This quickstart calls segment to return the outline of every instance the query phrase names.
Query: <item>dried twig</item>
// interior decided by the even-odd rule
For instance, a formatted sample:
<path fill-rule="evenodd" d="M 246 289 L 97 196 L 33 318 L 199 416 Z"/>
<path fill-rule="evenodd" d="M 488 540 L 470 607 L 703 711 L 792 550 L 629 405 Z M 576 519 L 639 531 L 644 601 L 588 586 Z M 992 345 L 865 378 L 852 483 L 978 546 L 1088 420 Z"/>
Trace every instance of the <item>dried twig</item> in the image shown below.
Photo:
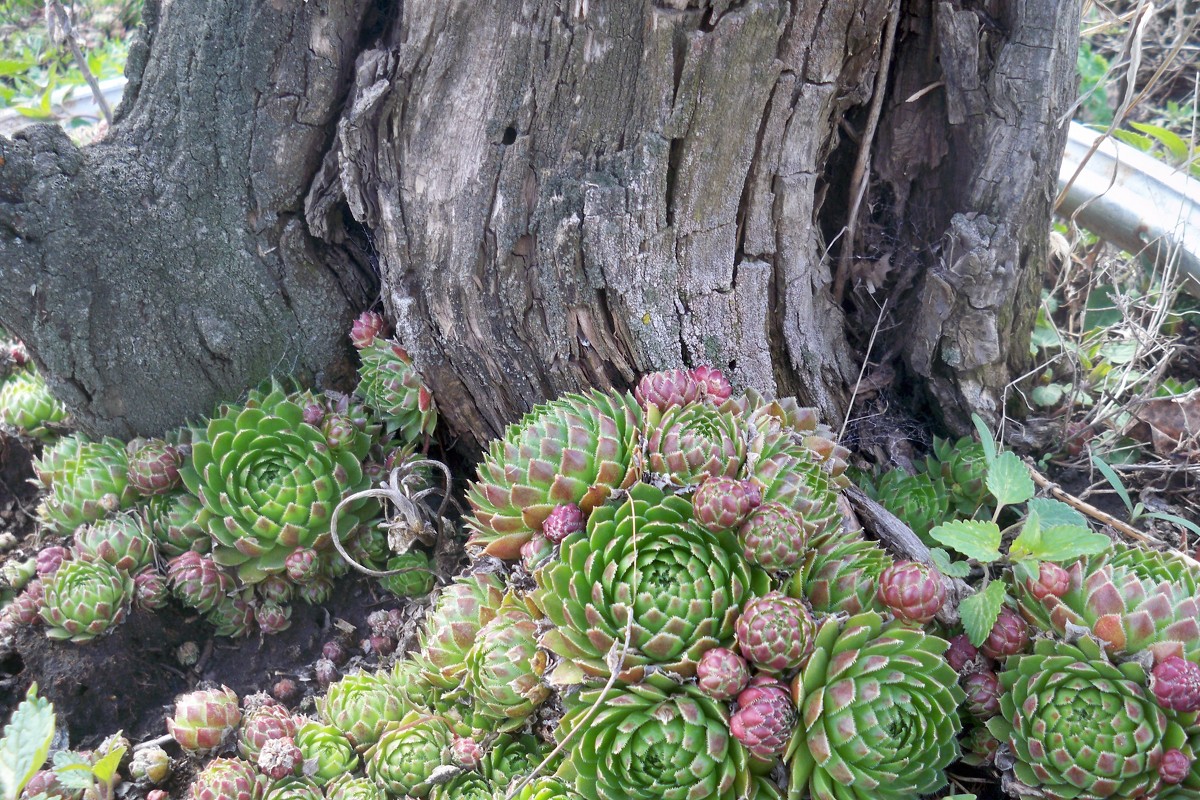
<path fill-rule="evenodd" d="M 851 205 L 847 219 L 844 241 L 834 281 L 834 297 L 839 306 L 843 299 L 854 244 L 860 208 L 869 183 L 870 167 L 870 153 L 881 113 L 885 95 L 900 11 L 900 3 L 896 0 L 890 10 L 880 55 L 880 65 L 876 77 L 871 106 L 850 181 Z"/>
<path fill-rule="evenodd" d="M 1084 514 L 1112 528 L 1122 534 L 1142 543 L 1161 545 L 1162 543 L 1148 536 L 1104 511 L 1070 494 L 1041 474 L 1030 459 L 1026 458 L 1025 462 L 1036 485 L 1050 493 L 1052 497 L 1063 502 Z"/>
<path fill-rule="evenodd" d="M 46 0 L 48 8 L 58 19 L 62 29 L 62 35 L 70 48 L 77 65 L 91 90 L 96 101 L 108 125 L 112 125 L 112 112 L 97 80 L 89 68 L 87 61 L 75 38 L 70 18 L 60 0 Z"/>

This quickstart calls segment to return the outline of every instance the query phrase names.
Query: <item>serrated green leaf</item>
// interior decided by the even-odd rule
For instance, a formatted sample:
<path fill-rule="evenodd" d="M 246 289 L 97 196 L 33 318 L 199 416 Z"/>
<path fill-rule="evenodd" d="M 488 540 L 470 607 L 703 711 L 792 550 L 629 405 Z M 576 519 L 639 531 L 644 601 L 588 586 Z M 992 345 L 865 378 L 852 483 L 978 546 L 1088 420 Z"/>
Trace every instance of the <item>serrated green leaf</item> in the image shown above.
<path fill-rule="evenodd" d="M 991 461 L 985 481 L 989 491 L 1001 506 L 1022 503 L 1034 497 L 1035 487 L 1026 465 L 1012 451 L 1004 451 Z"/>
<path fill-rule="evenodd" d="M 1032 498 L 1026 506 L 1030 513 L 1036 513 L 1041 524 L 1045 526 L 1064 525 L 1072 525 L 1087 526 L 1087 520 L 1085 516 L 1064 502 L 1048 498 Z"/>
<path fill-rule="evenodd" d="M 1044 526 L 1041 533 L 1041 548 L 1033 553 L 1033 557 L 1043 561 L 1062 562 L 1072 562 L 1083 556 L 1094 555 L 1105 552 L 1111 548 L 1112 542 L 1108 537 L 1083 526 L 1069 525 Z"/>
<path fill-rule="evenodd" d="M 1009 551 L 1009 558 L 1014 562 L 1037 557 L 1036 553 L 1042 549 L 1041 521 L 1039 513 L 1031 508 L 1024 522 L 1020 533 L 1010 546 Z"/>
<path fill-rule="evenodd" d="M 983 563 L 989 563 L 1000 558 L 999 545 L 1001 541 L 1001 531 L 994 522 L 979 520 L 954 520 L 935 527 L 930 530 L 930 536 L 943 545 L 967 557 Z"/>
<path fill-rule="evenodd" d="M 104 757 L 91 766 L 91 770 L 97 780 L 106 785 L 111 785 L 114 777 L 126 750 L 125 746 L 120 746 L 115 748 Z"/>
<path fill-rule="evenodd" d="M 959 605 L 959 611 L 964 630 L 971 644 L 978 648 L 986 640 L 996 622 L 1007 595 L 1003 581 L 994 580 L 981 591 L 962 600 Z"/>
<path fill-rule="evenodd" d="M 965 578 L 970 574 L 970 566 L 967 562 L 961 561 L 951 561 L 948 551 L 941 548 L 932 548 L 930 552 L 934 565 L 942 574 L 950 577 Z"/>
<path fill-rule="evenodd" d="M 25 700 L 20 703 L 4 730 L 4 735 L 0 742 L 0 795 L 6 798 L 18 796 L 26 784 L 46 761 L 55 731 L 55 716 L 53 706 L 47 699 L 36 696 L 37 686 L 35 682 L 29 689 Z"/>
<path fill-rule="evenodd" d="M 88 762 L 67 761 L 61 764 L 57 763 L 59 760 L 56 756 L 54 773 L 57 780 L 64 788 L 75 790 L 82 790 L 87 789 L 95 785 L 95 781 L 91 766 Z"/>

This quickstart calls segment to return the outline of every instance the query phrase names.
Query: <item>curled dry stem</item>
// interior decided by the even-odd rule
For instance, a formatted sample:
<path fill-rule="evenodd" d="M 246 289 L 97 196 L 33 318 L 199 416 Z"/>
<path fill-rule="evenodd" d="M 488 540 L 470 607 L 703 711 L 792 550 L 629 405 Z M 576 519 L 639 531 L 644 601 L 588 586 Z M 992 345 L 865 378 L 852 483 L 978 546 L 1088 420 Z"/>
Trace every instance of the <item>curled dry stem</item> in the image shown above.
<path fill-rule="evenodd" d="M 376 498 L 383 501 L 384 519 L 379 526 L 387 532 L 389 547 L 397 554 L 406 553 L 417 540 L 430 544 L 443 533 L 449 524 L 443 515 L 450 501 L 452 480 L 448 467 L 439 461 L 428 459 L 421 459 L 407 462 L 394 468 L 386 481 L 381 482 L 379 486 L 354 493 L 343 498 L 335 508 L 331 518 L 331 535 L 336 551 L 356 570 L 372 577 L 381 578 L 416 571 L 434 574 L 432 570 L 422 567 L 407 567 L 389 570 L 378 570 L 362 565 L 349 554 L 338 531 L 338 521 L 342 508 L 348 504 L 366 498 Z M 442 487 L 423 487 L 416 470 L 423 467 L 437 469 L 443 476 Z M 431 512 L 423 500 L 439 492 L 443 497 L 436 512 Z"/>

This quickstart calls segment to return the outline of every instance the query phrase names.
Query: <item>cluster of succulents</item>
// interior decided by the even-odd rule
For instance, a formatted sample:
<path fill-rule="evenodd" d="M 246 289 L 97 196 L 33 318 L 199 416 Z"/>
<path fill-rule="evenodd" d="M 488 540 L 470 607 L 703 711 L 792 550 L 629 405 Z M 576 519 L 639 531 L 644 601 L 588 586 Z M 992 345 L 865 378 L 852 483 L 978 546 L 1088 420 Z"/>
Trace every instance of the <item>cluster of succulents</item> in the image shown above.
<path fill-rule="evenodd" d="M 414 452 L 436 423 L 436 409 L 406 356 L 400 368 L 364 353 L 358 397 L 293 387 L 275 380 L 251 392 L 241 403 L 221 405 L 211 418 L 158 439 L 93 440 L 79 433 L 48 441 L 33 466 L 44 497 L 39 507 L 39 522 L 50 542 L 38 558 L 38 579 L 0 613 L 0 632 L 9 633 L 15 625 L 43 621 L 50 637 L 84 642 L 117 626 L 132 606 L 156 611 L 172 600 L 203 615 L 221 637 L 277 633 L 290 627 L 293 601 L 322 604 L 332 596 L 333 581 L 351 569 L 332 544 L 335 534 L 357 563 L 370 569 L 395 569 L 386 586 L 398 596 L 418 596 L 432 589 L 432 573 L 423 552 L 392 553 L 385 533 L 370 523 L 382 510 L 374 499 L 343 500 L 365 489 Z M 362 347 L 383 345 L 381 316 L 368 312 L 355 322 L 351 339 Z M 19 369 L 8 380 L 27 381 Z M 18 426 L 34 436 L 39 433 L 24 423 Z"/>
<path fill-rule="evenodd" d="M 930 529 L 953 517 L 970 518 L 988 507 L 989 496 L 985 483 L 987 465 L 983 445 L 967 437 L 954 441 L 934 437 L 931 453 L 924 460 L 914 464 L 915 472 L 910 473 L 900 469 L 889 470 L 874 478 L 862 473 L 855 473 L 858 482 L 867 493 L 899 518 L 927 544 L 937 546 L 928 535 Z"/>
<path fill-rule="evenodd" d="M 647 374 L 632 393 L 592 390 L 541 404 L 491 444 L 467 490 L 468 567 L 432 595 L 414 644 L 403 630 L 414 609 L 372 612 L 363 661 L 331 641 L 314 665 L 306 715 L 258 695 L 243 701 L 223 686 L 180 696 L 166 726 L 180 749 L 211 760 L 197 772 L 188 797 L 278 800 L 405 798 L 508 800 L 917 798 L 944 790 L 955 762 L 1001 771 L 1015 793 L 1064 798 L 1200 798 L 1200 571 L 1183 559 L 1119 545 L 1081 558 L 991 560 L 972 600 L 948 609 L 950 574 L 973 579 L 969 565 L 895 559 L 840 511 L 848 454 L 810 408 L 733 389 L 719 370 L 705 367 Z M 295 599 L 318 603 L 347 564 L 330 545 L 335 534 L 356 562 L 392 572 L 381 585 L 398 598 L 418 598 L 434 590 L 431 560 L 419 550 L 393 554 L 384 533 L 362 523 L 379 511 L 371 500 L 342 503 L 411 450 L 392 451 L 394 433 L 409 445 L 430 436 L 437 409 L 377 314 L 358 319 L 351 337 L 364 359 L 357 398 L 270 386 L 173 440 L 118 445 L 72 438 L 46 449 L 37 468 L 52 496 L 43 519 L 70 539 L 39 553 L 5 615 L 43 621 L 52 637 L 81 641 L 104 633 L 134 604 L 153 609 L 171 597 L 207 616 L 221 636 L 283 630 Z M 988 482 L 990 455 L 966 439 L 937 442 L 916 476 L 889 472 L 870 491 L 932 545 L 944 543 L 943 522 L 1010 506 L 1002 481 Z M 162 758 L 147 751 L 130 773 L 154 785 L 164 780 Z M 293 699 L 305 691 L 280 682 L 275 695 Z"/>

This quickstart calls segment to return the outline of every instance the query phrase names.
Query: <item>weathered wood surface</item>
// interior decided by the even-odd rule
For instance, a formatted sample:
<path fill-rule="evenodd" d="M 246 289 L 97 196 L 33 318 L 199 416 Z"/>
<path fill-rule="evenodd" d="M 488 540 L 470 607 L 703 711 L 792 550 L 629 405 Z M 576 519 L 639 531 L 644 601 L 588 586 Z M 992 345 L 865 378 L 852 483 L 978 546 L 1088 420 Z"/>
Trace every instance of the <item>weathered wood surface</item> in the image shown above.
<path fill-rule="evenodd" d="M 385 307 L 436 396 L 449 429 L 469 450 L 542 399 L 587 385 L 627 386 L 644 370 L 707 362 L 727 370 L 738 385 L 802 398 L 836 422 L 845 411 L 858 368 L 851 351 L 874 320 L 863 313 L 882 300 L 853 290 L 842 307 L 832 300 L 829 251 L 851 246 L 854 260 L 886 256 L 898 271 L 885 283 L 899 331 L 879 352 L 904 357 L 955 426 L 969 410 L 992 411 L 1021 364 L 1056 166 L 1054 120 L 1068 95 L 1065 64 L 1073 63 L 1076 4 L 1065 0 L 1008 0 L 968 6 L 908 0 L 902 5 L 865 206 L 874 227 L 893 231 L 889 253 L 866 241 L 836 242 L 846 218 L 845 184 L 878 75 L 890 0 L 530 0 L 481 3 L 381 3 L 364 0 L 216 0 L 206 3 L 150 3 L 148 43 L 131 58 L 128 108 L 109 139 L 81 152 L 48 128 L 0 144 L 0 320 L 26 339 L 85 424 L 112 433 L 155 431 L 202 412 L 270 372 L 299 368 L 332 380 L 344 367 L 344 324 L 375 290 L 370 267 L 378 265 Z"/>
<path fill-rule="evenodd" d="M 236 396 L 274 371 L 315 373 L 349 363 L 345 333 L 353 313 L 367 304 L 377 288 L 365 260 L 309 236 L 301 212 L 303 197 L 334 131 L 367 5 L 357 0 L 238 2 L 146 4 L 147 39 L 132 49 L 124 113 L 105 142 L 79 150 L 57 126 L 38 126 L 0 142 L 0 323 L 27 342 L 58 392 L 83 424 L 97 431 L 119 434 L 156 433 L 212 410 L 215 402 Z"/>

